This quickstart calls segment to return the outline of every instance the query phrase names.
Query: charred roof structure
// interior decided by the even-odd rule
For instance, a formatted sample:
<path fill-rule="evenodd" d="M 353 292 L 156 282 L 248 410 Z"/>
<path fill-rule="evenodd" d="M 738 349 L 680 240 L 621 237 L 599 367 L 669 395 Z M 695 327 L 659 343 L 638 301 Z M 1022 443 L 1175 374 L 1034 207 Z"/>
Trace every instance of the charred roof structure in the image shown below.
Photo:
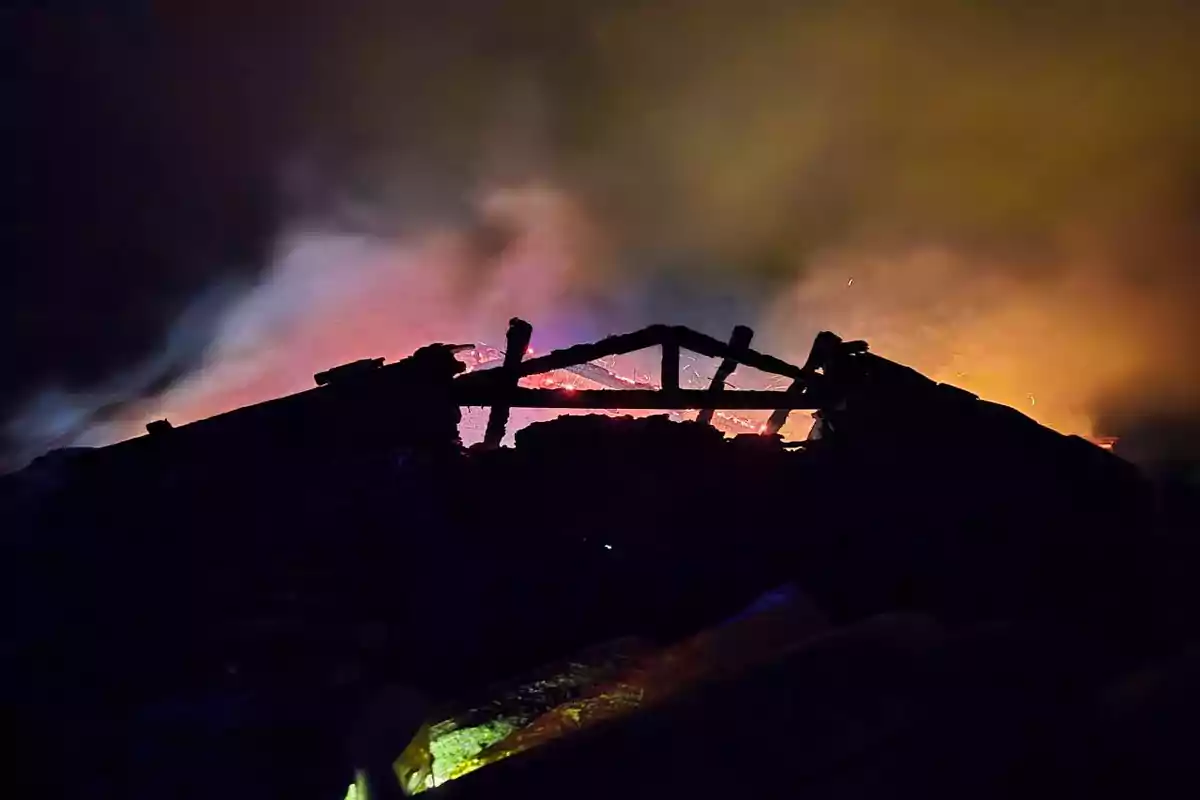
<path fill-rule="evenodd" d="M 657 326 L 527 359 L 530 324 L 513 320 L 502 367 L 468 372 L 455 355 L 462 345 L 433 344 L 394 364 L 367 359 L 317 374 L 315 389 L 190 424 L 151 423 L 147 435 L 101 449 L 60 451 L 3 480 L 4 582 L 15 610 L 5 650 L 9 719 L 30 773 L 70 796 L 337 798 L 356 769 L 371 798 L 433 789 L 448 797 L 655 796 L 748 790 L 753 796 L 1004 796 L 1049 788 L 1078 795 L 1160 779 L 1164 767 L 1123 734 L 1131 718 L 1148 737 L 1164 734 L 1150 708 L 1193 701 L 1191 550 L 1163 527 L 1154 491 L 1133 466 L 1103 449 L 871 353 L 866 345 L 823 332 L 799 367 L 753 349 L 747 327 L 722 341 L 683 327 Z M 520 387 L 522 378 L 649 346 L 662 349 L 661 389 L 569 390 Z M 502 447 L 511 408 L 698 409 L 696 422 L 572 415 L 519 430 L 514 448 Z M 499 717 L 468 757 L 481 763 L 516 756 L 439 786 L 462 771 L 437 767 L 490 707 Z M 728 438 L 709 424 L 716 409 L 771 410 L 764 434 Z M 680 388 L 680 349 L 722 360 L 707 390 Z M 791 382 L 784 391 L 726 390 L 725 383 L 739 364 L 775 373 Z M 457 432 L 462 405 L 491 408 L 485 442 L 465 450 Z M 786 443 L 778 434 L 791 409 L 815 410 L 818 421 L 808 442 Z M 1133 700 L 1119 690 L 1146 668 L 1167 676 Z M 785 612 L 761 610 L 780 587 L 790 587 Z M 599 722 L 576 736 L 559 736 L 593 717 Z"/>

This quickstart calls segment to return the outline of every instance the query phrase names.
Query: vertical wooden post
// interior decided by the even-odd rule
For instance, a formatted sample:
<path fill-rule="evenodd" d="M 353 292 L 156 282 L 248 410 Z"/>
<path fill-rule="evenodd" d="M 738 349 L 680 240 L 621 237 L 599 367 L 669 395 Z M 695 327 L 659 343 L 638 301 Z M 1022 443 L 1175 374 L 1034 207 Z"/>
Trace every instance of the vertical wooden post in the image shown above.
<path fill-rule="evenodd" d="M 503 375 L 501 379 L 501 394 L 506 396 L 517 386 L 520 375 L 519 367 L 531 340 L 532 326 L 527 322 L 518 318 L 512 318 L 509 325 L 504 362 L 501 368 Z M 489 417 L 484 440 L 485 447 L 492 448 L 499 447 L 505 435 L 511 407 L 502 401 L 493 405 Z"/>
<path fill-rule="evenodd" d="M 709 392 L 714 393 L 723 391 L 726 381 L 737 367 L 738 363 L 735 357 L 737 350 L 747 349 L 753 337 L 753 330 L 746 326 L 738 325 L 733 329 L 729 342 L 730 348 L 735 351 L 724 357 L 710 383 Z M 714 413 L 714 408 L 705 408 L 700 411 L 697 417 L 697 422 L 704 424 L 711 424 Z"/>
<path fill-rule="evenodd" d="M 673 334 L 661 344 L 661 389 L 665 392 L 674 392 L 680 389 L 680 344 Z"/>

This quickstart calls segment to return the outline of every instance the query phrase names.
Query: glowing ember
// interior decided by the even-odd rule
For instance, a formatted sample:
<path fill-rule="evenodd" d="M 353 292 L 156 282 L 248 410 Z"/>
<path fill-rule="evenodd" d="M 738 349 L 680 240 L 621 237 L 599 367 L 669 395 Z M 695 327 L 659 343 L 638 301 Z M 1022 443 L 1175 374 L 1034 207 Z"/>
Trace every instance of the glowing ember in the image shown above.
<path fill-rule="evenodd" d="M 519 383 L 528 388 L 553 389 L 569 393 L 582 389 L 630 389 L 659 390 L 660 384 L 630 367 L 625 367 L 619 355 L 524 378 Z M 641 415 L 661 412 L 543 409 L 513 409 L 509 428 L 510 434 L 534 422 L 544 421 L 567 414 Z M 729 436 L 764 433 L 766 428 L 764 421 L 725 411 L 714 411 L 712 425 Z M 457 355 L 466 364 L 468 371 L 484 370 L 498 367 L 503 363 L 504 351 L 485 344 L 478 345 Z M 487 409 L 465 409 L 461 429 L 464 443 L 471 444 L 482 439 L 487 417 Z M 681 387 L 691 389 L 707 389 L 712 376 L 700 374 L 692 362 L 681 367 Z M 784 389 L 788 381 L 777 376 L 763 376 L 765 382 L 754 387 L 770 390 Z M 695 412 L 676 411 L 668 414 L 678 422 L 695 418 Z M 727 380 L 726 386 L 735 390 L 739 387 Z M 797 419 L 804 419 L 804 415 L 796 414 Z"/>

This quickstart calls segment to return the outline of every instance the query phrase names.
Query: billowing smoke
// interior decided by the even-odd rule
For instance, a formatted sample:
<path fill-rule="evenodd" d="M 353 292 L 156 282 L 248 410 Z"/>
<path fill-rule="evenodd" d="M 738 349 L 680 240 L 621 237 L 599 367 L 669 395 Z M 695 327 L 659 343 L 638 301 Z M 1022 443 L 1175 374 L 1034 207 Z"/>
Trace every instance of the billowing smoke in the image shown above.
<path fill-rule="evenodd" d="M 189 133 L 187 141 L 223 136 L 242 180 L 212 181 L 193 166 L 185 170 L 205 193 L 251 186 L 277 198 L 247 249 L 206 251 L 190 260 L 168 246 L 158 264 L 243 264 L 253 286 L 197 328 L 206 343 L 165 370 L 152 339 L 106 381 L 61 381 L 56 395 L 28 394 L 9 433 L 27 451 L 93 420 L 87 442 L 123 434 L 150 413 L 184 420 L 305 387 L 316 370 L 356 357 L 401 355 L 430 340 L 497 339 L 510 315 L 526 314 L 553 345 L 651 321 L 684 321 L 721 336 L 736 321 L 758 325 L 762 346 L 797 358 L 821 327 L 870 340 L 877 351 L 1024 411 L 1063 430 L 1087 432 L 1108 420 L 1194 407 L 1200 379 L 1189 353 L 1200 340 L 1190 309 L 1200 248 L 1191 229 L 1200 203 L 1199 7 L 1169 0 L 1022 4 L 944 0 L 592 2 L 447 3 L 401 13 L 392 3 L 352 2 L 336 10 L 298 8 L 285 20 L 197 14 L 183 25 L 191 48 L 170 51 L 195 70 L 215 58 L 233 83 L 244 70 L 266 101 L 262 111 L 242 99 L 237 119 Z M 180 67 L 172 108 L 220 109 L 210 84 Z M 204 280 L 159 284 L 160 308 L 190 308 Z"/>
<path fill-rule="evenodd" d="M 184 422 L 312 386 L 312 374 L 330 366 L 369 356 L 401 357 L 430 342 L 494 341 L 501 346 L 510 315 L 518 314 L 542 321 L 550 336 L 568 336 L 585 327 L 587 310 L 573 301 L 570 287 L 593 255 L 585 225 L 570 200 L 542 186 L 528 186 L 490 192 L 479 201 L 482 219 L 507 231 L 504 248 L 485 257 L 471 234 L 452 229 L 412 234 L 400 241 L 308 228 L 282 234 L 271 268 L 260 284 L 231 305 L 198 368 L 152 401 L 137 404 L 137 428 L 149 414 Z M 100 440 L 111 437 L 113 429 L 100 433 Z"/>

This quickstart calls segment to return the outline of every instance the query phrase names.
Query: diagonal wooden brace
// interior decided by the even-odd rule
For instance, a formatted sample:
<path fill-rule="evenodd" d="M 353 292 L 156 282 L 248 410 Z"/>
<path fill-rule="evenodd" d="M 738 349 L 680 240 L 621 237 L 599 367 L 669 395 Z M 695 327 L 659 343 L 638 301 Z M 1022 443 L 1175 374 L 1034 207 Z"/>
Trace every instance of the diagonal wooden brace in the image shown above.
<path fill-rule="evenodd" d="M 753 336 L 753 330 L 746 326 L 739 325 L 733 329 L 729 342 L 730 352 L 722 361 L 709 386 L 709 392 L 716 394 L 724 390 L 725 383 L 739 364 L 735 357 L 737 352 L 748 348 Z M 700 411 L 697 417 L 697 421 L 703 424 L 711 424 L 715 408 L 707 407 Z"/>

